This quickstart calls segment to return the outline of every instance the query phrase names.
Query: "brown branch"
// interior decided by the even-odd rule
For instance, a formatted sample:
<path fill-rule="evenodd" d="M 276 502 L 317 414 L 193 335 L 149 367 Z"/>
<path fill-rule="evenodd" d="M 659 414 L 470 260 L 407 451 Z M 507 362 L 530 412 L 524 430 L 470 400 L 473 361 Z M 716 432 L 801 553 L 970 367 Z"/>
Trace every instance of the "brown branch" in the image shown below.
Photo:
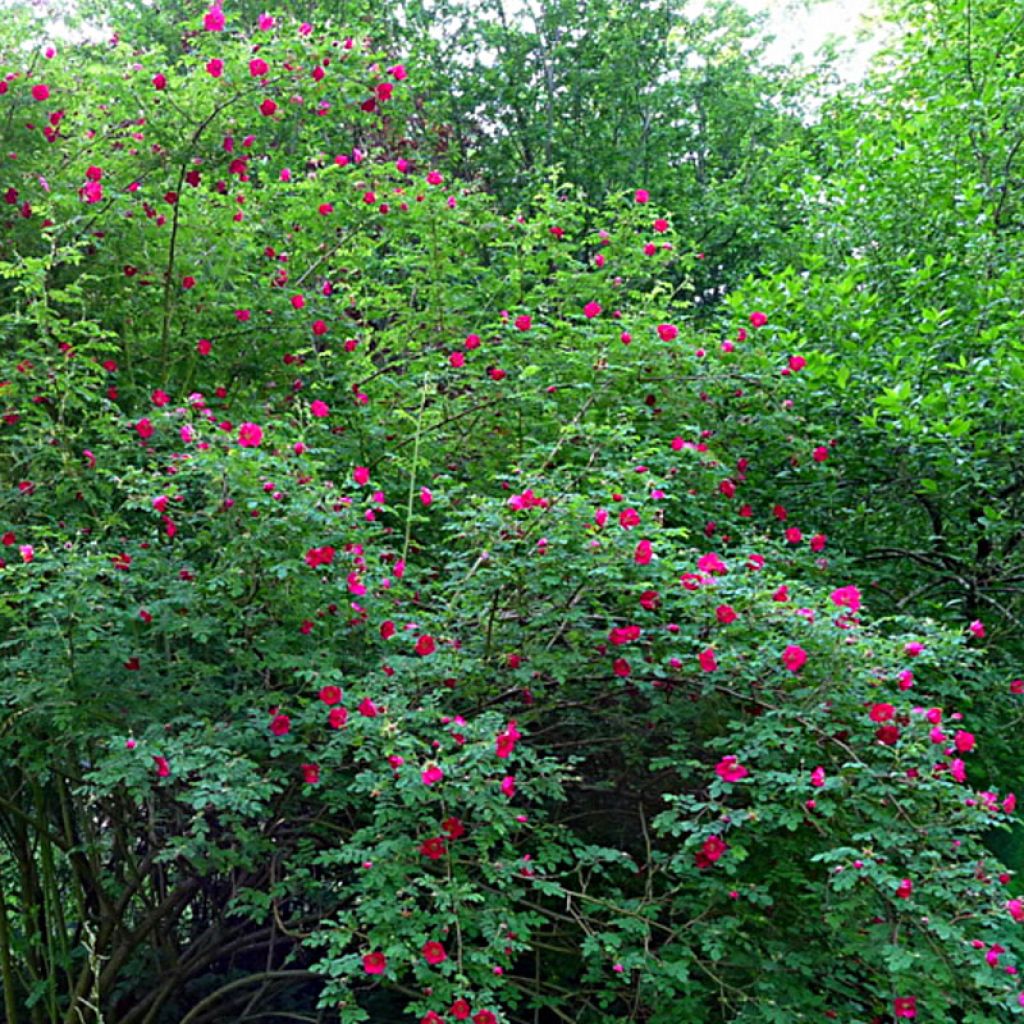
<path fill-rule="evenodd" d="M 179 1024 L 187 1024 L 199 1018 L 203 1012 L 213 1006 L 227 993 L 248 985 L 269 980 L 322 980 L 322 976 L 308 970 L 275 970 L 258 972 L 229 982 L 217 989 L 194 1006 L 181 1020 Z"/>

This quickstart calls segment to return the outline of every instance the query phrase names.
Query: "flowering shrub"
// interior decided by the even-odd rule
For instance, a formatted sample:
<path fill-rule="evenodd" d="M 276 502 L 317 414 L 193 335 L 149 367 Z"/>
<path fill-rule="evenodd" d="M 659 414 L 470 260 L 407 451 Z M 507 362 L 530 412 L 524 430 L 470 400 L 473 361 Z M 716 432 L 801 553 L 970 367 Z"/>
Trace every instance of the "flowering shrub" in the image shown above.
<path fill-rule="evenodd" d="M 403 144 L 402 117 L 416 109 L 415 74 L 367 40 L 267 13 L 251 26 L 216 4 L 196 18 L 180 55 L 116 44 L 33 62 L 14 45 L 2 97 L 17 159 L 7 161 L 0 303 L 3 497 L 4 837 L 0 959 L 7 1019 L 190 1022 L 320 1007 L 328 1019 L 511 1022 L 529 1014 L 571 1021 L 1001 1020 L 1024 1011 L 1013 940 L 1024 910 L 982 838 L 1011 822 L 1015 795 L 976 777 L 972 763 L 987 740 L 971 714 L 985 678 L 968 636 L 925 618 L 877 619 L 810 505 L 786 506 L 794 478 L 828 490 L 842 473 L 843 453 L 804 418 L 815 391 L 801 347 L 781 348 L 768 311 L 745 308 L 724 341 L 697 334 L 678 300 L 699 254 L 640 185 L 594 209 L 556 178 L 519 214 L 503 216 L 485 193 L 452 185 L 424 153 Z"/>

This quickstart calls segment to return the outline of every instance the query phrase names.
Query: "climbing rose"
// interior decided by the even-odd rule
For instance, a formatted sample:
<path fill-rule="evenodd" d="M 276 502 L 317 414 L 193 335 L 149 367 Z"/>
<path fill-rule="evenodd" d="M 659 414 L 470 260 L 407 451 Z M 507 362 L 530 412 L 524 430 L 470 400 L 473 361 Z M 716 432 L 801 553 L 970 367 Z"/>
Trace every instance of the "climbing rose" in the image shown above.
<path fill-rule="evenodd" d="M 894 1017 L 902 1019 L 913 1019 L 917 1017 L 916 1006 L 916 998 L 912 996 L 907 997 L 898 997 L 893 1000 Z"/>
<path fill-rule="evenodd" d="M 225 19 L 222 11 L 219 5 L 214 5 L 207 13 L 204 18 L 204 30 L 210 32 L 217 32 L 222 31 L 225 25 Z"/>
<path fill-rule="evenodd" d="M 728 568 L 716 553 L 710 552 L 701 556 L 697 563 L 697 567 L 700 572 L 712 574 L 724 574 L 728 572 Z"/>
<path fill-rule="evenodd" d="M 830 599 L 836 606 L 848 608 L 850 612 L 855 613 L 860 609 L 861 603 L 861 596 L 857 587 L 851 585 L 836 589 L 830 594 Z"/>
<path fill-rule="evenodd" d="M 899 728 L 895 725 L 882 725 L 876 732 L 876 739 L 884 745 L 891 746 L 895 745 L 899 738 Z"/>
<path fill-rule="evenodd" d="M 803 667 L 807 660 L 807 653 L 801 647 L 794 645 L 789 645 L 785 649 L 781 657 L 786 668 L 791 672 L 796 673 Z"/>
<path fill-rule="evenodd" d="M 337 704 L 342 700 L 342 691 L 337 685 L 329 684 L 322 687 L 319 692 L 319 699 L 325 704 L 329 706 Z"/>
<path fill-rule="evenodd" d="M 813 787 L 819 788 L 825 786 L 826 776 L 825 770 L 823 766 L 818 766 L 811 772 L 810 782 Z"/>
<path fill-rule="evenodd" d="M 671 341 L 677 338 L 679 332 L 677 326 L 670 324 L 660 324 L 657 328 L 658 335 L 661 340 L 666 342 Z"/>
<path fill-rule="evenodd" d="M 445 841 L 443 837 L 433 837 L 425 840 L 420 846 L 419 851 L 421 855 L 431 860 L 438 860 L 446 853 Z"/>
<path fill-rule="evenodd" d="M 464 835 L 466 831 L 465 827 L 460 819 L 456 817 L 448 817 L 442 823 L 442 829 L 447 833 L 449 840 L 454 841 Z"/>
<path fill-rule="evenodd" d="M 306 552 L 305 559 L 306 563 L 312 568 L 316 568 L 321 565 L 331 565 L 335 556 L 335 550 L 332 546 L 327 545 L 317 548 L 311 548 Z"/>
<path fill-rule="evenodd" d="M 317 399 L 310 404 L 310 411 L 313 416 L 317 418 L 324 418 L 328 416 L 330 412 L 329 406 L 321 400 Z"/>
<path fill-rule="evenodd" d="M 381 714 L 381 709 L 368 697 L 364 697 L 359 702 L 359 706 L 356 710 L 363 718 L 375 718 Z"/>
<path fill-rule="evenodd" d="M 873 705 L 869 713 L 870 720 L 877 723 L 882 723 L 894 717 L 895 713 L 895 709 L 893 705 L 888 703 L 878 703 Z"/>
<path fill-rule="evenodd" d="M 716 774 L 725 781 L 732 783 L 737 782 L 747 776 L 749 772 L 747 768 L 739 764 L 736 756 L 729 755 L 722 758 L 715 769 Z"/>
<path fill-rule="evenodd" d="M 750 322 L 753 327 L 758 328 L 765 325 L 767 322 L 767 318 L 766 314 L 760 311 L 756 311 L 750 314 Z"/>
<path fill-rule="evenodd" d="M 254 423 L 246 422 L 240 425 L 238 432 L 238 442 L 241 447 L 256 447 L 261 444 L 263 437 L 263 432 L 261 427 Z"/>
<path fill-rule="evenodd" d="M 728 625 L 735 621 L 738 616 L 735 610 L 730 605 L 721 605 L 716 608 L 716 617 L 718 622 L 723 625 Z"/>
<path fill-rule="evenodd" d="M 701 848 L 695 855 L 695 861 L 698 868 L 704 869 L 709 867 L 723 856 L 728 847 L 724 840 L 717 836 L 709 836 L 703 843 Z"/>
<path fill-rule="evenodd" d="M 499 733 L 496 738 L 496 756 L 503 759 L 509 757 L 515 749 L 516 742 L 522 737 L 516 726 L 516 721 L 510 721 L 503 732 Z"/>
<path fill-rule="evenodd" d="M 416 655 L 427 656 L 433 653 L 436 649 L 436 644 L 432 636 L 428 634 L 423 634 L 418 639 L 415 648 Z"/>
<path fill-rule="evenodd" d="M 281 714 L 276 714 L 272 719 L 269 727 L 271 732 L 276 736 L 281 736 L 285 735 L 290 731 L 291 723 L 290 719 L 287 715 Z"/>
<path fill-rule="evenodd" d="M 421 779 L 424 785 L 431 786 L 440 781 L 445 777 L 443 771 L 438 765 L 429 765 L 421 774 Z"/>
<path fill-rule="evenodd" d="M 968 732 L 960 730 L 954 735 L 954 744 L 957 750 L 961 753 L 965 753 L 971 751 L 975 745 L 975 739 L 974 735 Z"/>
<path fill-rule="evenodd" d="M 153 756 L 156 772 L 159 777 L 167 777 L 170 773 L 170 768 L 168 760 L 161 756 Z"/>
<path fill-rule="evenodd" d="M 427 941 L 422 948 L 422 953 L 428 964 L 435 965 L 439 964 L 447 959 L 447 954 L 442 944 L 436 941 Z"/>
<path fill-rule="evenodd" d="M 319 781 L 319 766 L 314 763 L 301 764 L 301 769 L 305 782 L 310 785 L 316 785 Z"/>
<path fill-rule="evenodd" d="M 712 648 L 707 648 L 699 654 L 698 658 L 700 666 L 703 671 L 708 673 L 716 671 L 718 668 L 715 652 Z"/>
<path fill-rule="evenodd" d="M 380 952 L 376 952 L 364 955 L 362 959 L 364 970 L 367 974 L 378 975 L 384 973 L 387 967 L 386 957 Z"/>
<path fill-rule="evenodd" d="M 620 627 L 614 627 L 610 630 L 608 639 L 611 644 L 618 646 L 636 641 L 640 638 L 642 632 L 640 627 L 635 625 Z"/>

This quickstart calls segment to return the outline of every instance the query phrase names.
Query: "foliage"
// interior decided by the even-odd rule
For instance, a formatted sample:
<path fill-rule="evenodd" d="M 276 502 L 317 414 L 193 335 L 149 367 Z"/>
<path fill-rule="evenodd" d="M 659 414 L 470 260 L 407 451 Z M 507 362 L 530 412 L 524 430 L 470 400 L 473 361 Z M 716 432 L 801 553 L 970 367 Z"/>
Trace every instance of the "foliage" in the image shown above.
<path fill-rule="evenodd" d="M 753 30 L 730 5 L 683 23 L 674 4 L 542 6 L 529 26 L 456 9 L 346 7 L 348 23 L 182 3 L 168 22 L 134 9 L 115 40 L 37 54 L 27 16 L 0 29 L 5 134 L 0 285 L 2 727 L 0 731 L 0 970 L 7 1021 L 128 1024 L 256 1019 L 644 1022 L 922 1019 L 983 1024 L 1023 1014 L 1014 935 L 1024 914 L 1012 874 L 989 849 L 1014 820 L 1005 659 L 986 657 L 982 614 L 1000 579 L 977 568 L 971 605 L 924 601 L 929 581 L 874 568 L 892 552 L 962 582 L 959 551 L 977 531 L 1015 555 L 1014 490 L 976 516 L 1014 455 L 1010 386 L 979 364 L 1011 358 L 1011 329 L 994 312 L 1011 279 L 969 286 L 970 272 L 929 252 L 913 272 L 937 297 L 909 335 L 914 303 L 891 301 L 883 288 L 911 272 L 910 235 L 955 226 L 980 247 L 997 244 L 944 208 L 926 225 L 900 205 L 900 189 L 932 157 L 866 132 L 893 98 L 839 97 L 815 126 L 774 104 L 772 73 L 743 82 L 744 52 L 712 42 Z M 866 236 L 850 207 L 868 172 L 835 156 L 857 133 L 887 174 Z M 977 314 L 981 294 L 992 318 L 961 368 L 951 326 Z M 906 492 L 934 523 L 931 551 L 915 545 Z M 794 218 L 815 215 L 798 264 L 789 268 Z M 946 386 L 964 370 L 986 387 L 984 402 Z M 715 323 L 693 301 L 726 285 Z M 672 173 L 679 145 L 697 154 L 694 176 Z M 448 151 L 426 141 L 450 120 L 459 127 Z M 919 89 L 911 39 L 901 97 Z M 649 94 L 622 78 L 626 65 L 648 69 Z M 502 56 L 489 67 L 462 60 L 478 46 Z M 700 132 L 678 118 L 699 93 Z M 540 47 L 540 81 L 516 71 Z M 807 182 L 771 198 L 795 167 Z M 724 231 L 710 263 L 702 231 Z M 450 96 L 437 96 L 443 68 L 453 69 Z M 758 258 L 765 272 L 730 291 Z"/>

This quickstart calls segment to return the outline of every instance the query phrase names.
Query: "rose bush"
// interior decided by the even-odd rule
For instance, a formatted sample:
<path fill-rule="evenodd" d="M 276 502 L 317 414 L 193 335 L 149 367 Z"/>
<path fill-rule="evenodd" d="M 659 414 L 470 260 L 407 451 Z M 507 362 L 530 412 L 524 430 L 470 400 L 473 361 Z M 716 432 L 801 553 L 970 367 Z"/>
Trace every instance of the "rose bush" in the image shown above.
<path fill-rule="evenodd" d="M 120 40 L 36 57 L 18 21 L 5 26 L 3 113 L 8 130 L 0 292 L 4 687 L 0 966 L 8 1021 L 189 1022 L 320 1011 L 325 1019 L 755 1021 L 806 1019 L 996 1021 L 1024 1012 L 1014 950 L 1022 904 L 983 839 L 1012 820 L 1015 796 L 971 767 L 988 740 L 971 712 L 988 679 L 968 635 L 926 617 L 879 616 L 831 541 L 826 507 L 789 496 L 838 492 L 847 452 L 816 423 L 815 361 L 759 307 L 736 309 L 725 336 L 698 333 L 686 304 L 700 252 L 641 182 L 595 208 L 556 176 L 511 217 L 483 191 L 452 184 L 425 149 L 411 147 L 402 120 L 418 111 L 415 69 L 363 36 L 274 14 L 247 20 L 218 5 L 194 14 L 179 53 Z"/>

